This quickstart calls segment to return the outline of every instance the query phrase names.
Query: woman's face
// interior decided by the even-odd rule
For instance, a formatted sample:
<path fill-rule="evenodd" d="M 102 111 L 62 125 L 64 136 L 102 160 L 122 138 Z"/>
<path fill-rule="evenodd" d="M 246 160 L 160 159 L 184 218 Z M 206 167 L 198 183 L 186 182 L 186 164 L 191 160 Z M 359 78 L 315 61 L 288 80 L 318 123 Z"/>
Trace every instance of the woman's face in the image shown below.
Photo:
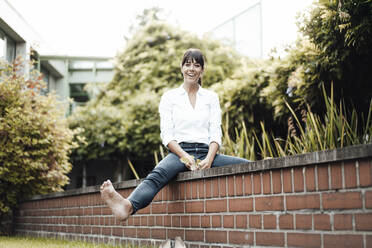
<path fill-rule="evenodd" d="M 198 83 L 199 78 L 202 77 L 203 71 L 203 69 L 201 65 L 194 60 L 188 59 L 181 68 L 182 73 L 184 78 L 184 81 L 190 83 Z"/>

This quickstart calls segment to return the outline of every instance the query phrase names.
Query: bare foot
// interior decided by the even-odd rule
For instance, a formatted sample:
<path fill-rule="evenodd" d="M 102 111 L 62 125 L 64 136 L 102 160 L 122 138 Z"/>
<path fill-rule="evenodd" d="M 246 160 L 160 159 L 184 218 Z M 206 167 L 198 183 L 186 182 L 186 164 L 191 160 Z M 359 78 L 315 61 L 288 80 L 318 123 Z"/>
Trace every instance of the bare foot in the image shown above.
<path fill-rule="evenodd" d="M 117 192 L 115 190 L 110 180 L 106 180 L 100 187 L 101 197 L 109 207 L 112 211 L 113 215 L 121 221 L 125 221 L 129 217 L 133 210 L 132 203 L 131 205 L 130 201 L 124 198 Z"/>

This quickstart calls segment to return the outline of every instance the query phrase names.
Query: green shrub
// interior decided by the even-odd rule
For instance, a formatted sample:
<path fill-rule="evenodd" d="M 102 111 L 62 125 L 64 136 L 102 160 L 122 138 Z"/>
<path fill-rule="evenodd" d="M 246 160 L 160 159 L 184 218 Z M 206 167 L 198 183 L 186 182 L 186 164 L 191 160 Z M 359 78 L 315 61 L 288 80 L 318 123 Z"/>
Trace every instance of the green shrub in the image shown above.
<path fill-rule="evenodd" d="M 74 134 L 68 127 L 64 114 L 65 110 L 58 102 L 54 94 L 40 95 L 40 91 L 44 86 L 41 75 L 33 72 L 28 80 L 19 75 L 20 64 L 18 60 L 12 65 L 1 63 L 0 70 L 0 217 L 15 208 L 19 200 L 28 196 L 62 190 L 62 188 L 68 181 L 66 174 L 70 171 L 69 154 L 74 144 L 72 140 Z"/>

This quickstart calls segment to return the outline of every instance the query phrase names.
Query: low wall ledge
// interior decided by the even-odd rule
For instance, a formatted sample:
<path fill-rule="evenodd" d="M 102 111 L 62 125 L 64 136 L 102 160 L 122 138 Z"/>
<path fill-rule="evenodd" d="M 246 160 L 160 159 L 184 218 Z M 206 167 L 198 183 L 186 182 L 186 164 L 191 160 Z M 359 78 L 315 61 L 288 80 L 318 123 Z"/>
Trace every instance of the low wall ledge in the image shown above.
<path fill-rule="evenodd" d="M 192 171 L 180 173 L 177 177 L 176 181 L 181 181 L 194 180 L 202 178 L 207 178 L 245 173 L 249 172 L 283 168 L 325 163 L 356 159 L 360 159 L 372 157 L 372 144 L 367 144 L 363 145 L 358 145 L 335 149 L 331 150 L 321 151 L 284 157 L 263 160 L 231 166 L 217 167 L 201 171 Z M 44 195 L 37 195 L 25 200 L 28 201 L 55 198 L 85 194 L 94 193 L 99 192 L 99 186 L 90 186 L 83 188 L 75 189 L 62 192 L 57 192 Z M 120 189 L 136 187 L 142 180 L 131 180 L 114 183 L 115 189 Z"/>

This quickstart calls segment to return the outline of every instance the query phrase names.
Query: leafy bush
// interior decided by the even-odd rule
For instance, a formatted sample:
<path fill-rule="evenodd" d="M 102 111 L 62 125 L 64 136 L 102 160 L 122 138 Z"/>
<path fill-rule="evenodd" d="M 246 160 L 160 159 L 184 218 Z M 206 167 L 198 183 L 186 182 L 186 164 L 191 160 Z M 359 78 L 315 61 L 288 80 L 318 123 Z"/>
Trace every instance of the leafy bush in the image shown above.
<path fill-rule="evenodd" d="M 47 193 L 53 191 L 60 191 L 68 181 L 66 174 L 70 171 L 69 155 L 71 150 L 75 145 L 72 141 L 74 133 L 70 130 L 64 117 L 65 110 L 58 102 L 54 94 L 40 95 L 40 90 L 45 86 L 41 76 L 34 71 L 28 80 L 18 74 L 20 64 L 18 60 L 12 65 L 1 63 L 0 68 L 0 207 L 0 217 L 15 207 L 20 199 L 36 194 Z"/>

